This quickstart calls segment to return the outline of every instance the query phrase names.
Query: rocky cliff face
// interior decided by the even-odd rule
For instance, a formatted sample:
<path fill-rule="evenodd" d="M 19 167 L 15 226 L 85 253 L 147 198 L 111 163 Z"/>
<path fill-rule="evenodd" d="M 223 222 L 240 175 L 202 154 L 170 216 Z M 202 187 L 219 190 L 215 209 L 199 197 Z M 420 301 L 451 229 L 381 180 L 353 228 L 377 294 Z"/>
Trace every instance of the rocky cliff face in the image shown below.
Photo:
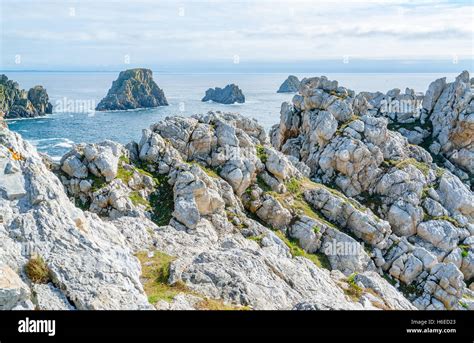
<path fill-rule="evenodd" d="M 215 112 L 188 118 L 170 117 L 144 130 L 140 142 L 125 146 L 109 141 L 96 144 L 80 144 L 70 151 L 51 172 L 32 146 L 5 128 L 0 133 L 0 233 L 3 247 L 0 257 L 0 293 L 0 308 L 155 309 L 455 309 L 474 308 L 472 278 L 474 273 L 473 194 L 467 185 L 451 172 L 436 164 L 424 148 L 410 144 L 400 133 L 387 129 L 387 118 L 367 113 L 367 99 L 322 77 L 304 80 L 292 103 L 283 103 L 281 122 L 273 128 L 270 138 L 256 121 L 235 114 Z M 40 264 L 46 272 L 41 278 L 31 273 L 31 263 Z"/>
<path fill-rule="evenodd" d="M 393 278 L 413 290 L 409 298 L 419 308 L 456 308 L 456 303 L 461 301 L 465 281 L 471 284 L 472 272 L 473 195 L 470 187 L 449 171 L 434 162 L 432 156 L 420 146 L 409 144 L 407 138 L 387 128 L 388 120 L 378 109 L 371 113 L 375 96 L 362 93 L 356 96 L 353 91 L 340 87 L 337 82 L 323 77 L 303 80 L 298 94 L 293 99 L 292 104 L 286 103 L 282 105 L 280 124 L 272 128 L 271 139 L 274 147 L 309 166 L 312 179 L 330 187 L 333 191 L 305 193 L 305 198 L 331 222 L 339 226 L 344 226 L 358 238 L 374 247 L 375 264 Z M 452 116 L 456 113 L 469 113 L 472 96 L 469 89 L 462 87 L 463 103 L 442 100 L 445 114 Z M 357 212 L 358 205 L 335 197 L 334 190 L 339 190 L 352 200 L 370 208 L 373 217 L 359 221 L 362 215 Z M 455 88 L 460 79 L 469 79 L 463 73 L 449 88 Z M 440 273 L 451 282 L 440 286 Z M 436 263 L 432 265 L 422 262 L 427 258 Z M 414 93 L 407 91 L 405 96 L 414 98 Z M 400 117 L 391 120 L 400 122 Z M 399 91 L 393 95 L 399 96 Z"/>
<path fill-rule="evenodd" d="M 211 88 L 207 90 L 203 99 L 201 100 L 202 102 L 211 101 L 224 104 L 243 103 L 245 102 L 245 97 L 243 93 L 238 86 L 234 84 L 230 84 L 223 88 L 224 89 L 217 87 L 213 89 Z"/>
<path fill-rule="evenodd" d="M 290 75 L 281 85 L 278 90 L 277 93 L 296 93 L 299 89 L 300 83 L 299 79 L 295 76 L 294 75 Z"/>
<path fill-rule="evenodd" d="M 118 80 L 114 81 L 111 88 L 108 92 L 107 96 L 100 101 L 96 108 L 97 111 L 118 110 L 125 110 L 143 108 L 148 108 L 168 105 L 164 92 L 160 89 L 153 79 L 151 70 L 140 68 L 123 71 L 119 74 Z"/>
<path fill-rule="evenodd" d="M 474 103 L 472 99 L 471 83 L 468 72 L 464 71 L 451 83 L 446 83 L 446 77 L 433 81 L 424 95 L 415 94 L 414 89 L 406 89 L 403 95 L 398 88 L 383 94 L 379 92 L 373 93 L 364 92 L 359 94 L 357 101 L 364 102 L 368 114 L 387 118 L 389 128 L 400 133 L 407 138 L 409 143 L 421 146 L 429 152 L 435 162 L 449 170 L 472 188 L 474 184 L 474 145 L 473 141 Z"/>
<path fill-rule="evenodd" d="M 29 118 L 38 116 L 42 116 L 52 113 L 52 105 L 49 101 L 49 97 L 45 89 L 41 86 L 36 86 L 27 91 L 20 89 L 18 83 L 8 79 L 5 75 L 0 75 L 0 111 L 4 112 L 7 119 L 16 118 Z"/>

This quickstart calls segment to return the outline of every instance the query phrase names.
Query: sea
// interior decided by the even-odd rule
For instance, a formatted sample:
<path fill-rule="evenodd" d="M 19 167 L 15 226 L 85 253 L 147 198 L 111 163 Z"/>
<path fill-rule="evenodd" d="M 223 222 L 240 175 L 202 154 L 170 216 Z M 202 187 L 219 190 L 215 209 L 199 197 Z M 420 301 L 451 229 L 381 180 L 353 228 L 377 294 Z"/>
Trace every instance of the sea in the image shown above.
<path fill-rule="evenodd" d="M 255 119 L 268 131 L 271 127 L 279 122 L 281 103 L 291 100 L 294 94 L 282 94 L 276 92 L 283 81 L 292 73 L 196 74 L 161 73 L 154 70 L 154 79 L 165 94 L 170 106 L 147 109 L 125 111 L 97 112 L 93 109 L 107 93 L 112 83 L 118 77 L 118 72 L 15 72 L 3 72 L 8 78 L 18 82 L 21 88 L 28 89 L 36 85 L 42 85 L 46 88 L 53 106 L 53 113 L 44 117 L 8 121 L 8 127 L 37 147 L 38 151 L 49 154 L 54 160 L 58 160 L 77 143 L 97 143 L 107 139 L 126 144 L 132 141 L 139 141 L 143 129 L 169 116 L 190 116 L 194 114 L 204 114 L 210 111 L 235 112 Z M 325 75 L 330 79 L 339 81 L 339 85 L 358 91 L 380 91 L 384 93 L 393 88 L 400 88 L 403 92 L 406 87 L 415 89 L 416 92 L 425 92 L 431 82 L 440 77 L 446 77 L 448 82 L 453 81 L 458 74 L 420 73 L 314 73 L 294 74 L 300 78 Z M 201 101 L 207 88 L 222 87 L 235 82 L 242 90 L 246 98 L 245 103 L 228 105 Z"/>

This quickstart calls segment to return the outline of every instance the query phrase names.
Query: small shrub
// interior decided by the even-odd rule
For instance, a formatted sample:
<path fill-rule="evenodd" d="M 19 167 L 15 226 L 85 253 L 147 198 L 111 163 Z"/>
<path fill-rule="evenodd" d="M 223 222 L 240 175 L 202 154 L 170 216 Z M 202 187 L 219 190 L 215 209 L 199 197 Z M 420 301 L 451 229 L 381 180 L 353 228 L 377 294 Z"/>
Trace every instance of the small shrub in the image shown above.
<path fill-rule="evenodd" d="M 286 187 L 289 193 L 296 194 L 300 192 L 301 192 L 302 188 L 300 183 L 296 178 L 292 178 L 291 180 L 286 183 Z"/>
<path fill-rule="evenodd" d="M 32 282 L 37 283 L 48 283 L 51 279 L 50 275 L 50 271 L 42 257 L 38 256 L 36 257 L 32 257 L 27 263 L 25 267 L 25 272 L 28 277 Z"/>
<path fill-rule="evenodd" d="M 363 294 L 365 292 L 364 291 L 360 286 L 359 287 L 355 281 L 355 276 L 356 278 L 357 273 L 352 273 L 347 279 L 348 289 L 346 289 L 346 294 L 348 295 L 352 298 L 358 301 Z"/>
<path fill-rule="evenodd" d="M 105 178 L 101 177 L 98 177 L 92 174 L 87 177 L 92 181 L 92 183 L 91 192 L 93 193 L 98 191 L 103 188 L 107 184 Z"/>
<path fill-rule="evenodd" d="M 464 259 L 465 258 L 468 256 L 469 252 L 469 247 L 470 249 L 469 245 L 461 245 L 457 246 L 461 249 L 461 255 Z"/>
<path fill-rule="evenodd" d="M 119 158 L 120 163 L 121 162 L 123 162 L 127 164 L 130 164 L 130 160 L 127 156 L 123 155 Z"/>
<path fill-rule="evenodd" d="M 265 151 L 265 148 L 261 145 L 257 145 L 256 148 L 257 153 L 257 157 L 261 160 L 262 163 L 266 163 L 268 158 L 268 156 Z"/>
<path fill-rule="evenodd" d="M 155 192 L 150 195 L 150 203 L 152 210 L 152 221 L 159 226 L 168 225 L 172 218 L 172 214 L 174 210 L 174 197 L 173 188 L 168 182 L 168 177 L 164 175 L 157 175 L 154 179 L 157 188 Z"/>

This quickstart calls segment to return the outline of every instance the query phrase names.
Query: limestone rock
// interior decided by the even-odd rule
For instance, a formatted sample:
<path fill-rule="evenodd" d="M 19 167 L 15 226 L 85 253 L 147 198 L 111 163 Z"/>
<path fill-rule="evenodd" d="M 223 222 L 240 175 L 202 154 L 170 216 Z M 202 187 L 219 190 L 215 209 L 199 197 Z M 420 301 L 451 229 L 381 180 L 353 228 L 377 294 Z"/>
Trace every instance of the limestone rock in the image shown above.
<path fill-rule="evenodd" d="M 74 310 L 74 308 L 67 299 L 61 291 L 56 288 L 50 283 L 46 284 L 35 284 L 33 287 L 34 301 L 36 305 L 39 310 Z"/>
<path fill-rule="evenodd" d="M 299 80 L 296 76 L 292 75 L 290 75 L 280 86 L 277 92 L 278 93 L 294 93 L 298 91 L 300 85 L 300 81 Z"/>
<path fill-rule="evenodd" d="M 160 89 L 153 79 L 152 70 L 141 68 L 131 69 L 120 72 L 118 78 L 113 82 L 112 86 L 108 92 L 107 96 L 100 101 L 96 108 L 97 111 L 124 110 L 162 106 L 168 105 L 164 92 Z"/>
<path fill-rule="evenodd" d="M 140 265 L 117 228 L 111 224 L 105 222 L 95 215 L 80 210 L 70 202 L 60 181 L 43 163 L 42 159 L 31 145 L 23 141 L 19 136 L 5 130 L 0 137 L 0 146 L 8 146 L 19 155 L 23 157 L 19 162 L 22 177 L 25 181 L 25 188 L 28 195 L 22 199 L 22 212 L 16 210 L 18 204 L 16 200 L 0 197 L 0 211 L 2 218 L 0 225 L 0 240 L 7 249 L 1 255 L 2 262 L 9 262 L 17 270 L 22 269 L 33 252 L 43 258 L 50 272 L 53 284 L 62 292 L 77 309 L 146 309 L 150 307 L 139 280 L 140 272 Z"/>
<path fill-rule="evenodd" d="M 45 88 L 41 86 L 36 86 L 27 91 L 20 89 L 18 83 L 8 79 L 8 76 L 2 74 L 0 77 L 0 112 L 4 112 L 5 118 L 9 119 L 14 118 L 28 118 L 47 115 L 52 113 L 53 105 L 49 102 L 49 98 Z"/>
<path fill-rule="evenodd" d="M 29 288 L 11 268 L 4 264 L 0 264 L 0 310 L 9 310 L 13 309 L 18 306 L 29 301 L 31 293 Z"/>
<path fill-rule="evenodd" d="M 226 85 L 223 89 L 218 87 L 213 89 L 211 88 L 207 90 L 205 95 L 202 99 L 201 102 L 211 101 L 223 104 L 244 103 L 246 98 L 238 86 L 234 84 Z"/>

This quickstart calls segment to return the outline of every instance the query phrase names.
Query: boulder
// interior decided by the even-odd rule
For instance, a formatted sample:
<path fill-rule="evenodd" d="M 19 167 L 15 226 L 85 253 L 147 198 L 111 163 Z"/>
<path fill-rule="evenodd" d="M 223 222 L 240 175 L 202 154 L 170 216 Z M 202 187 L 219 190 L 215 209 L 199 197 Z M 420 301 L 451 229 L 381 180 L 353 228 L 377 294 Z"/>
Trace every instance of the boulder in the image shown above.
<path fill-rule="evenodd" d="M 29 288 L 12 269 L 8 266 L 0 262 L 0 310 L 11 310 L 16 308 L 27 309 L 32 309 L 32 305 L 30 299 L 31 293 Z"/>

